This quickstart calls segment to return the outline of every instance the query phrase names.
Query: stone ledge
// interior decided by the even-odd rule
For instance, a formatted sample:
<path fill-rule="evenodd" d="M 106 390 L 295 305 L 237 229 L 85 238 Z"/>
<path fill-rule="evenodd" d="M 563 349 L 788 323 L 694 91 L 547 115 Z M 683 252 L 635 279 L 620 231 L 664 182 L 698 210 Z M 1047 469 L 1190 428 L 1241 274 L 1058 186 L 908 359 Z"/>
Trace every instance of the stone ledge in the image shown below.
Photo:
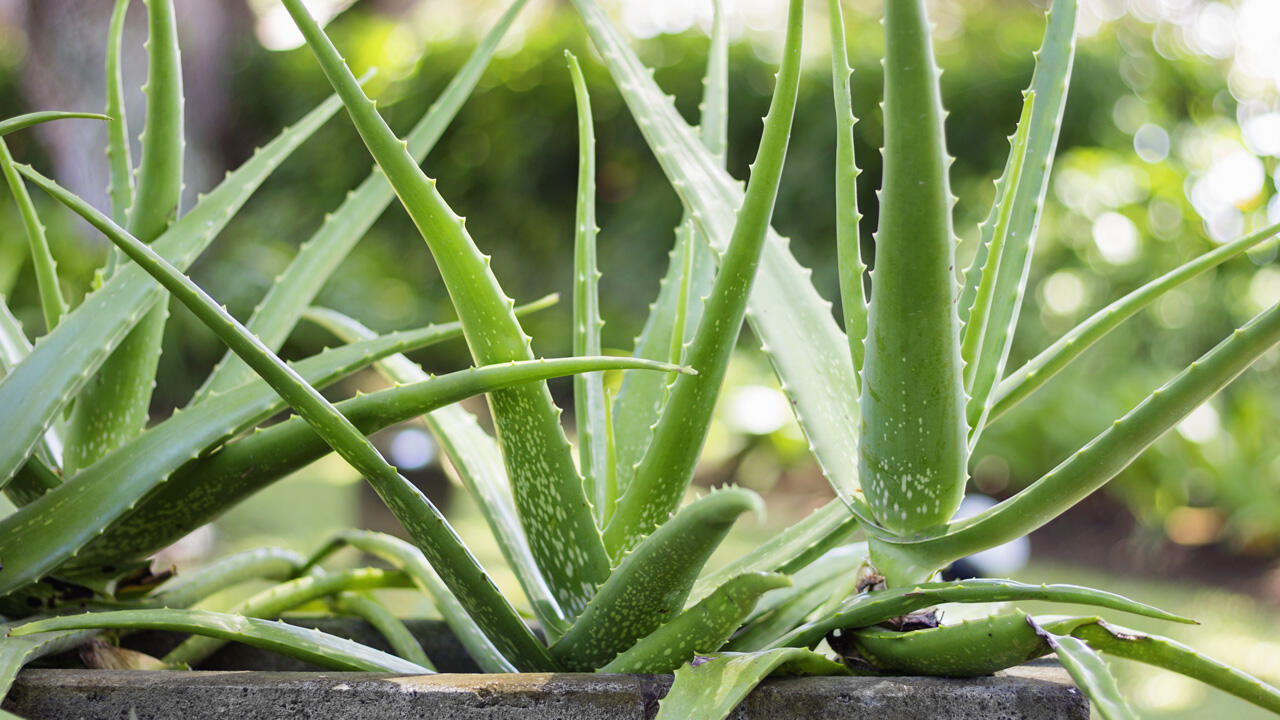
<path fill-rule="evenodd" d="M 670 676 L 566 674 L 471 675 L 459 674 L 408 676 L 367 673 L 224 671 L 169 672 L 30 669 L 20 674 L 3 707 L 31 720 L 72 718 L 224 720 L 329 719 L 455 718 L 459 720 L 641 720 L 652 717 L 670 685 Z M 1059 665 L 1039 661 L 985 678 L 966 680 L 938 678 L 790 678 L 765 681 L 731 717 L 737 720 L 894 720 L 980 718 L 995 720 L 1088 720 L 1088 704 Z"/>

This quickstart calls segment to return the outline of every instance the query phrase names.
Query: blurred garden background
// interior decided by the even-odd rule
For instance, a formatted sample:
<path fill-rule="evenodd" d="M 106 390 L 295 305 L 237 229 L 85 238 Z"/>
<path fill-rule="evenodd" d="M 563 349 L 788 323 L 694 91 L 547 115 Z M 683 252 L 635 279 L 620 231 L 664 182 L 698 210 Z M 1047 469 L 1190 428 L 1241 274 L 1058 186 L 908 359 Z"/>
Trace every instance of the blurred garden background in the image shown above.
<path fill-rule="evenodd" d="M 1275 0 L 1081 0 L 1080 44 L 1012 369 L 1108 301 L 1228 239 L 1280 220 L 1280 3 Z M 598 137 L 601 295 L 605 346 L 629 352 L 665 267 L 680 207 L 565 2 L 537 0 L 524 13 L 459 116 L 424 164 L 518 302 L 569 290 L 577 146 L 565 47 L 586 60 Z M 1033 556 L 1022 579 L 1094 583 L 1200 618 L 1214 628 L 1203 650 L 1276 682 L 1280 680 L 1280 357 L 1275 349 L 1223 393 L 1195 412 L 1103 491 L 1032 537 Z M 1280 301 L 1280 266 L 1274 241 L 1171 292 L 984 434 L 972 467 L 974 489 L 1000 499 L 1033 480 L 1249 317 Z M 193 198 L 330 91 L 275 0 L 178 0 L 186 86 L 188 193 Z M 948 126 L 962 258 L 967 261 L 1005 156 L 1043 26 L 1041 0 L 939 0 L 931 4 Z M 324 0 L 309 4 L 335 19 L 328 28 L 356 71 L 379 68 L 368 88 L 394 128 L 405 129 L 432 102 L 506 3 L 499 0 Z M 299 153 L 249 203 L 192 270 L 195 280 L 244 319 L 302 240 L 368 171 L 372 163 L 346 119 L 327 124 L 317 142 L 350 152 Z M 766 494 L 772 527 L 790 523 L 831 496 L 748 329 L 700 472 L 703 486 L 735 481 Z M 101 110 L 101 38 L 112 4 L 77 0 L 1 0 L 0 5 L 0 117 L 43 108 Z M 833 132 L 825 20 L 815 17 L 806 46 L 808 66 L 775 221 L 825 297 L 838 300 L 834 245 Z M 449 305 L 429 255 L 399 205 L 393 205 L 336 274 L 319 300 L 384 331 L 450 319 Z M 305 550 L 342 524 L 393 528 L 341 461 L 325 461 L 258 496 L 203 534 L 202 552 L 281 542 Z M 608 3 L 687 118 L 696 114 L 711 4 L 700 0 L 625 0 Z M 772 0 L 732 0 L 730 172 L 745 178 L 771 87 L 783 7 Z M 865 255 L 871 256 L 880 160 L 880 0 L 847 0 Z M 36 164 L 100 207 L 106 207 L 105 128 L 98 123 L 52 123 L 7 139 L 16 158 Z M 174 306 L 155 402 L 160 413 L 184 403 L 223 350 L 183 308 Z M 378 441 L 451 515 L 472 547 L 484 546 L 482 522 L 435 464 L 427 434 L 408 425 L 382 434 Z M 1151 717 L 1247 716 L 1255 710 L 1176 676 L 1152 673 L 1138 678 L 1133 701 Z M 6 194 L 0 202 L 0 289 L 34 337 L 44 330 L 17 209 Z M 37 193 L 67 291 L 85 287 L 106 256 L 106 242 Z M 568 301 L 525 322 L 541 356 L 570 354 Z M 415 358 L 431 371 L 455 370 L 469 362 L 459 343 Z M 286 358 L 311 353 L 329 338 L 304 324 L 284 351 Z M 146 65 L 140 51 L 125 58 L 127 86 L 141 85 Z M 141 48 L 144 14 L 132 12 L 125 47 Z M 553 386 L 571 412 L 568 382 Z"/>

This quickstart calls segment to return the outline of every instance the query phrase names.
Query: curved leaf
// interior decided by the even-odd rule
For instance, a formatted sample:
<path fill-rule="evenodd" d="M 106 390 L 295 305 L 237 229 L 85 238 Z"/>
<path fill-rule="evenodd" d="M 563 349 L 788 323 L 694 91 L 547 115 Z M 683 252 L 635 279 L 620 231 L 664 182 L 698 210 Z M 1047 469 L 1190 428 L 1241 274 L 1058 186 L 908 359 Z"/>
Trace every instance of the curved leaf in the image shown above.
<path fill-rule="evenodd" d="M 750 573 L 738 576 L 719 586 L 715 591 L 620 654 L 598 671 L 608 673 L 667 673 L 692 660 L 696 655 L 713 652 L 723 645 L 751 612 L 761 595 L 769 591 L 790 586 L 790 581 L 783 575 L 763 573 Z"/>
<path fill-rule="evenodd" d="M 475 361 L 481 364 L 533 359 L 529 340 L 511 310 L 513 303 L 504 293 L 490 269 L 488 258 L 482 255 L 466 231 L 463 220 L 453 212 L 377 112 L 330 41 L 299 0 L 283 0 L 329 80 L 341 97 L 355 126 L 430 248 L 462 323 Z M 580 611 L 609 572 L 609 559 L 600 537 L 554 403 L 545 383 L 534 383 L 488 396 L 522 523 L 543 574 L 563 608 L 572 615 Z"/>
<path fill-rule="evenodd" d="M 330 669 L 417 674 L 430 673 L 429 669 L 366 646 L 312 629 L 297 627 L 283 623 L 208 611 L 180 609 L 155 609 L 151 610 L 128 610 L 63 616 L 37 621 L 16 627 L 10 632 L 11 637 L 24 637 L 39 633 L 84 628 L 139 630 L 148 629 L 188 632 L 238 642 L 283 654 Z"/>
<path fill-rule="evenodd" d="M 898 588 L 862 593 L 849 599 L 834 614 L 799 627 L 776 642 L 774 646 L 815 646 L 827 633 L 838 629 L 866 627 L 937 604 L 950 602 L 975 603 L 1026 600 L 1047 600 L 1108 608 L 1168 621 L 1195 624 L 1194 620 L 1182 617 L 1110 592 L 1072 585 L 1058 584 L 1032 585 L 1009 580 L 987 579 L 973 579 L 952 583 L 928 583 L 909 588 Z"/>
<path fill-rule="evenodd" d="M 572 670 L 589 670 L 602 666 L 677 615 L 702 567 L 737 519 L 747 511 L 763 511 L 763 503 L 755 493 L 744 489 L 730 488 L 716 491 L 683 508 L 673 517 L 659 527 L 622 560 L 574 624 L 552 648 L 553 655 Z"/>

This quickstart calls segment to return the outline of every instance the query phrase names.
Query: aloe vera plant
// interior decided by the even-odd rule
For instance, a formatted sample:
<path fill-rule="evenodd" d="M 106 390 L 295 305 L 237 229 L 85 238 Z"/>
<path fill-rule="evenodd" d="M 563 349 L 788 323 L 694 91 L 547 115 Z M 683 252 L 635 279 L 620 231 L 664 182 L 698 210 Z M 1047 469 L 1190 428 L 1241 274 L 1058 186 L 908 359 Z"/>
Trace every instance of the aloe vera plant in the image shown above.
<path fill-rule="evenodd" d="M 1133 715 L 1098 653 L 1133 659 L 1187 674 L 1280 714 L 1280 691 L 1172 641 L 1118 628 L 1096 617 L 1034 618 L 1017 610 L 961 624 L 903 631 L 903 623 L 939 604 L 1054 600 L 1184 623 L 1193 621 L 1102 590 L 991 579 L 938 583 L 933 576 L 950 562 L 1032 531 L 1095 490 L 1280 340 L 1280 306 L 1260 314 L 1027 489 L 977 517 L 953 522 L 981 431 L 1122 322 L 1169 290 L 1275 235 L 1275 226 L 1223 245 L 1114 302 L 1017 370 L 1005 368 L 1026 284 L 1074 54 L 1076 0 L 1055 0 L 1005 168 L 972 265 L 958 274 L 944 117 L 924 0 L 886 2 L 884 174 L 873 269 L 861 259 L 849 68 L 840 1 L 827 0 L 836 124 L 836 244 L 844 331 L 771 225 L 801 80 L 804 2 L 790 0 L 780 67 L 750 178 L 744 188 L 725 171 L 727 22 L 717 2 L 699 128 L 690 128 L 594 0 L 572 0 L 588 34 L 685 209 L 656 301 L 631 357 L 602 357 L 597 250 L 595 149 L 591 102 L 578 59 L 566 52 L 578 121 L 578 194 L 573 226 L 573 358 L 536 359 L 520 317 L 547 304 L 516 308 L 464 223 L 420 164 L 467 97 L 525 0 L 515 0 L 432 108 L 403 140 L 392 130 L 302 0 L 281 0 L 336 95 L 271 142 L 185 213 L 180 208 L 183 97 L 173 2 L 150 0 L 147 118 L 135 185 L 119 69 L 126 0 L 117 0 L 111 23 L 106 66 L 111 212 L 99 210 L 0 148 L 0 161 L 30 237 L 47 328 L 35 345 L 0 303 L 0 406 L 21 408 L 0 439 L 0 477 L 17 510 L 0 521 L 0 607 L 14 619 L 0 643 L 0 691 L 25 662 L 99 636 L 157 627 L 198 634 L 158 662 L 174 668 L 196 663 L 226 639 L 254 644 L 338 669 L 431 673 L 431 660 L 371 591 L 413 586 L 427 597 L 485 671 L 675 672 L 659 718 L 723 718 L 769 673 L 983 675 L 1053 651 L 1108 719 Z M 717 571 L 705 564 L 737 519 L 764 506 L 749 489 L 721 488 L 682 507 L 744 318 L 762 342 L 838 500 Z M 345 110 L 376 167 L 302 247 L 246 323 L 239 322 L 184 273 L 258 185 L 340 107 Z M 273 548 L 243 553 L 171 579 L 146 574 L 146 557 L 281 477 L 332 451 L 367 478 L 412 539 L 341 529 L 309 558 Z M 406 209 L 434 258 L 459 320 L 381 336 L 338 312 L 310 306 L 320 287 L 394 198 Z M 454 474 L 477 501 L 524 598 L 502 594 L 440 511 L 381 457 L 365 435 L 416 418 L 438 439 Z M 169 298 L 182 303 L 228 347 L 228 353 L 181 412 L 143 428 Z M 75 308 L 67 308 L 27 185 L 38 188 L 87 221 L 114 245 L 101 285 Z M 395 655 L 267 621 L 313 600 L 366 619 L 388 638 Z M 477 367 L 433 378 L 402 353 L 461 336 Z M 324 327 L 345 344 L 289 364 L 275 354 L 303 317 Z M 331 404 L 317 390 L 370 366 L 395 386 Z M 252 579 L 275 583 L 227 613 L 192 608 L 210 595 Z M 545 380 L 574 374 L 575 454 Z M 325 570 L 326 558 L 349 545 L 393 567 Z M 86 113 L 41 112 L 0 121 L 1 134 Z M 496 438 L 455 401 L 485 393 Z M 615 396 L 605 388 L 602 371 L 630 369 Z M 298 417 L 258 427 L 286 407 Z M 525 607 L 538 623 L 538 636 L 520 614 Z"/>

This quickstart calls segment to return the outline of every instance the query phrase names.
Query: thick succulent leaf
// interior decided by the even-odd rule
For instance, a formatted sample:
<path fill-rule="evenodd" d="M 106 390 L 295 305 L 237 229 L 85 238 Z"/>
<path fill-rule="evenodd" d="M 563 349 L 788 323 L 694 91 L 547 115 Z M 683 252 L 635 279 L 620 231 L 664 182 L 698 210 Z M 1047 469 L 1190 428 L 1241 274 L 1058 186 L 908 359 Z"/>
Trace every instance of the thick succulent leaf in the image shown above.
<path fill-rule="evenodd" d="M 1134 660 L 1175 672 L 1204 682 L 1274 713 L 1280 714 L 1280 691 L 1250 675 L 1212 659 L 1187 646 L 1170 639 L 1126 629 L 1096 619 L 1092 623 L 1063 628 L 1054 623 L 1045 623 L 1045 630 L 1059 634 L 1067 633 L 1086 642 L 1092 648 L 1114 656 Z"/>
<path fill-rule="evenodd" d="M 182 189 L 184 148 L 182 75 L 173 0 L 146 0 L 148 23 L 148 77 L 143 89 L 147 99 L 136 190 L 127 217 L 127 229 L 144 242 L 153 242 L 177 216 Z M 168 312 L 166 301 L 155 304 L 104 361 L 93 382 L 88 383 L 78 397 L 68 427 L 64 464 L 69 474 L 86 467 L 128 441 L 146 427 Z"/>
<path fill-rule="evenodd" d="M 19 637 L 12 636 L 9 631 L 15 626 L 11 624 L 2 624 L 0 628 L 0 699 L 6 695 L 19 672 L 26 663 L 44 656 L 56 654 L 72 649 L 93 638 L 98 631 L 86 629 L 50 631 Z"/>
<path fill-rule="evenodd" d="M 973 517 L 950 524 L 937 534 L 913 538 L 873 537 L 871 543 L 879 565 L 896 565 L 908 574 L 929 573 L 961 557 L 1025 536 L 1071 507 L 1118 474 L 1156 440 L 1249 367 L 1259 357 L 1280 342 L 1280 304 L 1254 317 L 1069 457 L 1018 494 Z"/>
<path fill-rule="evenodd" d="M 784 575 L 764 573 L 748 573 L 734 578 L 718 587 L 715 591 L 620 654 L 598 671 L 608 673 L 668 673 L 689 662 L 697 655 L 716 651 L 723 645 L 752 611 L 761 595 L 775 589 L 789 587 L 791 583 Z"/>
<path fill-rule="evenodd" d="M 520 523 L 498 445 L 478 423 L 474 415 L 460 405 L 450 405 L 425 414 L 422 418 L 453 470 L 475 500 L 509 566 L 515 574 L 543 630 L 551 643 L 559 638 L 572 622 L 556 601 L 538 567 Z M 311 309 L 305 316 L 348 342 L 376 337 L 372 331 L 351 318 L 330 310 Z M 429 377 L 420 366 L 402 355 L 395 355 L 375 363 L 375 367 L 392 383 L 405 384 L 421 382 Z M 558 296 L 551 296 L 516 309 L 516 313 L 530 311 L 555 301 Z M 364 430 L 365 425 L 344 406 L 338 406 Z M 627 379 L 637 374 L 628 372 Z"/>
<path fill-rule="evenodd" d="M 416 664 L 434 671 L 435 667 L 426 654 L 418 640 L 403 622 L 381 603 L 364 594 L 356 592 L 342 592 L 330 603 L 335 612 L 339 614 L 350 615 L 361 618 L 381 634 L 396 655 Z"/>
<path fill-rule="evenodd" d="M 106 109 L 108 128 L 107 152 L 109 171 L 108 193 L 111 199 L 112 217 L 119 224 L 126 225 L 128 209 L 133 205 L 133 173 L 126 111 L 122 56 L 123 35 L 126 15 L 131 0 L 116 0 L 109 26 L 105 67 Z M 113 248 L 108 275 L 114 270 L 117 252 Z"/>
<path fill-rule="evenodd" d="M 14 117 L 0 121 L 0 137 L 16 131 L 30 127 L 37 124 L 61 119 L 80 118 L 110 120 L 108 116 L 95 113 L 69 112 L 63 111 L 38 111 Z"/>
<path fill-rule="evenodd" d="M 1003 375 L 1028 278 L 1037 230 L 1055 151 L 1075 50 L 1075 25 L 1078 12 L 1076 0 L 1055 0 L 1049 12 L 1044 39 L 1036 57 L 1036 65 L 1027 96 L 1030 109 L 1026 148 L 1018 168 L 1011 159 L 1006 168 L 1006 174 L 997 185 L 996 206 L 1004 200 L 1002 193 L 1011 195 L 1012 204 L 998 260 L 989 260 L 984 256 L 996 230 L 992 223 L 999 214 L 994 206 L 982 233 L 984 274 L 990 269 L 996 273 L 991 304 L 982 338 L 982 349 L 974 373 L 967 413 L 975 440 L 983 427 L 995 385 Z M 962 297 L 959 304 L 967 307 L 967 298 Z M 1015 174 L 1021 178 L 1017 181 L 1010 181 Z"/>
<path fill-rule="evenodd" d="M 331 573 L 313 573 L 287 581 L 256 594 L 238 603 L 228 610 L 229 614 L 267 619 L 274 619 L 289 611 L 313 601 L 349 591 L 396 587 L 401 588 L 413 586 L 408 576 L 402 572 L 368 568 L 361 568 Z M 209 637 L 197 636 L 185 640 L 161 659 L 171 667 L 194 666 L 225 645 L 225 640 Z"/>
<path fill-rule="evenodd" d="M 1030 624 L 1056 654 L 1059 661 L 1077 684 L 1090 698 L 1092 710 L 1106 720 L 1137 720 L 1137 716 L 1126 701 L 1106 663 L 1093 648 L 1079 638 L 1068 635 L 1058 635 L 1044 630 L 1031 618 L 1027 618 Z"/>
<path fill-rule="evenodd" d="M 980 368 L 985 372 L 993 372 L 994 362 L 987 354 L 994 354 L 995 343 L 984 343 L 999 271 L 999 265 L 1007 241 L 1017 241 L 1009 235 L 1009 226 L 1019 186 L 1028 144 L 1031 112 L 1034 104 L 1034 90 L 1027 92 L 1015 135 L 1011 139 L 1010 170 L 1003 179 L 1004 191 L 997 205 L 998 209 L 991 239 L 987 246 L 987 257 L 969 315 L 964 327 L 961 353 L 964 364 L 965 391 L 971 391 L 975 382 L 974 377 Z M 978 418 L 973 416 L 975 406 L 970 405 L 970 422 L 976 422 Z M 980 429 L 973 429 L 970 436 L 975 436 Z"/>
<path fill-rule="evenodd" d="M 12 629 L 11 637 L 24 637 L 39 633 L 84 628 L 139 630 L 148 629 L 188 632 L 242 643 L 276 652 L 330 669 L 415 674 L 430 673 L 429 669 L 375 649 L 312 629 L 296 627 L 282 622 L 243 617 L 219 612 L 182 609 L 152 609 L 89 613 L 56 617 L 25 624 Z"/>
<path fill-rule="evenodd" d="M 861 257 L 859 225 L 861 217 L 857 204 L 856 181 L 860 171 L 856 163 L 853 132 L 856 120 L 853 114 L 850 81 L 852 70 L 849 64 L 841 0 L 828 0 L 828 14 L 831 48 L 832 79 L 836 126 L 835 177 L 836 201 L 836 238 L 842 311 L 856 378 L 862 370 L 868 311 L 863 283 L 866 267 Z M 860 390 L 856 385 L 851 391 L 856 393 Z"/>
<path fill-rule="evenodd" d="M 857 665 L 878 673 L 897 675 L 928 675 L 950 677 L 977 677 L 991 674 L 1049 653 L 1048 643 L 1029 626 L 1027 615 L 1019 610 L 1009 613 L 916 631 L 902 632 L 877 628 L 865 628 L 841 631 L 832 641 L 832 645 L 847 646 L 856 651 L 854 657 Z"/>
<path fill-rule="evenodd" d="M 600 536 L 556 408 L 545 383 L 535 383 L 492 394 L 488 397 L 523 526 L 540 568 L 561 605 L 570 614 L 578 613 L 609 574 L 610 562 Z M 488 258 L 481 254 L 465 229 L 463 220 L 454 213 L 376 111 L 329 40 L 299 0 L 283 0 L 329 80 L 341 96 L 360 135 L 388 179 L 431 250 L 462 323 L 475 361 L 484 364 L 533 359 L 529 340 L 511 310 L 513 302 L 504 294 L 490 268 Z"/>
<path fill-rule="evenodd" d="M 703 300 L 711 291 L 716 269 L 716 259 L 701 230 L 687 214 L 676 232 L 676 241 L 669 255 L 667 272 L 660 281 L 657 299 L 649 306 L 649 314 L 641 333 L 635 340 L 634 356 L 682 362 L 686 345 L 690 342 L 702 316 Z M 619 493 L 625 490 L 652 437 L 652 431 L 665 402 L 671 378 L 644 374 L 629 374 L 623 381 L 613 408 L 615 460 Z M 726 14 L 721 0 L 713 0 L 713 19 L 700 114 L 699 139 L 723 167 L 727 144 L 728 54 L 728 31 Z"/>
<path fill-rule="evenodd" d="M 1031 394 L 1090 347 L 1129 318 L 1168 292 L 1204 272 L 1240 255 L 1280 232 L 1280 224 L 1275 224 L 1225 244 L 1174 269 L 1138 288 L 1093 314 L 1001 381 L 994 394 L 987 422 L 992 422 Z"/>
<path fill-rule="evenodd" d="M 31 359 L 0 380 L 0 407 L 22 407 L 24 412 L 7 420 L 5 433 L 0 438 L 0 484 L 9 478 L 19 468 L 57 412 L 80 390 L 111 351 L 150 307 L 164 296 L 163 290 L 141 268 L 129 266 L 118 271 L 63 319 L 56 330 L 43 337 L 32 351 Z M 261 183 L 293 151 L 340 108 L 338 99 L 328 100 L 251 157 L 155 242 L 155 249 L 179 267 L 187 268 Z"/>
<path fill-rule="evenodd" d="M 736 576 L 749 572 L 780 572 L 784 574 L 793 574 L 847 539 L 857 529 L 857 522 L 840 500 L 832 500 L 804 519 L 772 537 L 748 553 L 698 580 L 691 593 L 691 599 L 696 602 L 706 596 L 721 584 Z"/>
<path fill-rule="evenodd" d="M 330 553 L 345 545 L 349 545 L 361 551 L 379 558 L 408 574 L 415 586 L 428 596 L 455 636 L 467 650 L 469 656 L 486 672 L 515 672 L 516 668 L 501 653 L 484 633 L 480 626 L 442 580 L 422 552 L 408 543 L 386 534 L 359 530 L 349 530 L 341 533 L 314 555 L 310 562 L 314 564 Z"/>
<path fill-rule="evenodd" d="M 112 531 L 97 541 L 98 553 L 90 549 L 83 558 L 76 558 L 77 552 L 156 488 L 163 485 L 173 472 L 212 446 L 278 410 L 283 404 L 264 382 L 252 383 L 213 399 L 194 409 L 176 414 L 0 522 L 0 553 L 6 564 L 0 571 L 0 592 L 11 591 L 72 559 L 79 565 L 90 567 L 150 554 L 195 528 L 230 505 L 209 508 L 223 490 L 210 493 L 213 487 L 184 484 L 174 488 L 158 504 L 149 497 L 138 511 L 150 510 L 149 523 Z M 402 349 L 402 344 L 382 338 L 332 350 L 297 363 L 297 371 L 321 387 L 367 364 L 373 358 Z M 202 509 L 207 513 L 195 524 L 185 524 L 183 520 Z M 61 517 L 63 522 L 48 524 L 49 517 Z"/>
<path fill-rule="evenodd" d="M 198 286 L 151 249 L 79 199 L 54 187 L 44 186 L 102 232 L 138 265 L 150 274 L 259 374 L 345 461 L 364 476 L 436 567 L 446 572 L 444 579 L 506 656 L 523 669 L 545 669 L 553 666 L 545 648 L 531 633 L 439 511 L 422 492 L 394 469 L 354 425 L 316 390 L 265 346 Z"/>
<path fill-rule="evenodd" d="M 135 510 L 94 539 L 72 562 L 90 567 L 122 558 L 144 557 L 173 542 L 191 530 L 211 520 L 247 496 L 330 452 L 330 446 L 301 418 L 294 418 L 243 438 L 206 457 L 192 459 L 189 454 L 177 460 L 191 460 L 143 500 Z M 466 370 L 340 402 L 338 408 L 363 432 L 369 433 L 494 389 L 581 372 L 646 367 L 667 372 L 673 366 L 617 357 L 538 360 Z M 119 497 L 109 491 L 111 482 L 88 485 L 74 479 L 82 497 L 62 495 L 77 513 L 91 513 L 95 501 L 120 513 Z M 135 467 L 126 477 L 136 478 L 136 457 L 134 467 L 123 461 L 111 472 L 124 473 L 123 468 Z M 172 421 L 195 413 L 201 406 L 220 401 L 220 396 L 175 417 Z M 137 481 L 154 486 L 159 480 L 147 473 Z M 167 446 L 156 437 L 152 453 L 162 453 Z M 88 471 L 107 476 L 100 463 Z M 88 531 L 92 536 L 100 532 L 95 522 Z M 187 432 L 197 432 L 205 427 L 201 422 Z M 166 423 L 161 426 L 177 432 L 179 427 Z M 148 439 L 155 430 L 141 436 Z"/>
<path fill-rule="evenodd" d="M 270 349 L 279 350 L 303 313 L 328 279 L 395 197 L 394 191 L 381 171 L 375 168 L 301 247 L 292 262 L 274 281 L 246 324 Z M 515 0 L 494 26 L 477 45 L 470 56 L 437 99 L 405 138 L 408 151 L 419 164 L 432 149 L 471 93 L 511 24 L 528 0 Z M 192 402 L 240 384 L 252 376 L 251 369 L 232 353 L 227 352 L 196 394 Z"/>
<path fill-rule="evenodd" d="M 701 720 L 724 720 L 752 689 L 772 673 L 799 675 L 847 675 L 848 671 L 841 665 L 820 654 L 802 648 L 780 648 L 772 650 L 749 654 L 726 653 L 697 658 L 695 662 L 676 669 L 673 685 L 661 702 L 655 720 L 684 720 L 695 717 Z"/>
<path fill-rule="evenodd" d="M 973 579 L 957 582 L 920 584 L 914 587 L 865 592 L 848 599 L 837 612 L 797 628 L 777 642 L 777 646 L 814 646 L 828 633 L 834 630 L 866 627 L 937 604 L 950 602 L 967 603 L 1000 602 L 1024 600 L 1044 600 L 1108 608 L 1173 622 L 1190 623 L 1194 621 L 1109 592 L 1072 585 L 1056 584 L 1033 585 L 1009 580 L 987 579 Z"/>
<path fill-rule="evenodd" d="M 835 610 L 843 599 L 854 593 L 859 579 L 858 569 L 866 559 L 866 544 L 858 544 L 837 549 L 794 574 L 792 578 L 793 587 L 768 594 L 757 606 L 756 610 L 725 649 L 740 652 L 760 650 L 771 647 L 780 638 L 825 607 Z"/>
<path fill-rule="evenodd" d="M 222 558 L 206 566 L 176 575 L 148 594 L 147 600 L 163 607 L 182 608 L 190 606 L 223 589 L 251 580 L 273 580 L 282 581 L 297 576 L 307 560 L 295 551 L 273 547 L 253 549 Z"/>
<path fill-rule="evenodd" d="M 797 264 L 783 239 L 770 230 L 747 309 L 748 320 L 768 353 L 817 459 L 838 495 L 867 523 L 872 522 L 858 485 L 856 435 L 851 429 L 857 427 L 856 379 L 846 339 L 832 316 L 831 304 L 816 293 L 810 280 L 811 271 Z M 594 0 L 574 0 L 574 5 L 652 151 L 685 206 L 717 253 L 727 247 L 743 197 L 741 185 L 729 176 L 716 156 L 705 148 Z"/>
<path fill-rule="evenodd" d="M 940 525 L 952 517 L 963 496 L 967 475 L 967 428 L 965 422 L 958 319 L 955 310 L 953 203 L 948 177 L 950 159 L 946 152 L 941 98 L 924 0 L 902 0 L 885 5 L 885 61 L 883 178 L 861 392 L 859 435 L 859 476 L 877 522 L 896 533 L 913 532 Z M 895 577 L 882 568 L 892 585 L 924 579 Z"/>
<path fill-rule="evenodd" d="M 578 155 L 577 197 L 574 226 L 573 331 L 573 355 L 601 355 L 601 329 L 604 323 L 600 315 L 596 244 L 597 238 L 595 184 L 596 166 L 594 130 L 589 95 L 577 58 L 566 49 L 565 53 L 572 82 L 577 113 Z M 608 453 L 612 440 L 606 433 L 605 393 L 602 374 L 577 374 L 573 380 L 579 459 L 586 497 L 594 505 L 597 524 L 603 525 L 604 517 L 611 511 L 617 486 L 608 461 Z"/>
<path fill-rule="evenodd" d="M 4 492 L 7 498 L 16 505 L 21 507 L 61 482 L 61 477 L 56 470 L 59 466 L 63 445 L 61 433 L 57 427 L 50 427 L 40 439 L 35 452 L 18 471 L 10 483 L 4 486 Z M 0 296 L 0 379 L 31 353 L 31 346 L 20 323 Z"/>
<path fill-rule="evenodd" d="M 711 554 L 724 538 L 735 521 L 746 511 L 763 511 L 763 503 L 755 493 L 744 489 L 731 488 L 713 492 L 685 507 L 646 538 L 624 558 L 573 625 L 552 648 L 553 655 L 572 670 L 592 670 L 606 663 L 675 616 L 682 608 L 695 579 Z"/>
<path fill-rule="evenodd" d="M 746 194 L 697 331 L 687 351 L 687 363 L 698 369 L 698 374 L 677 377 L 649 445 L 624 493 L 620 496 L 604 534 L 606 547 L 615 558 L 636 545 L 651 527 L 662 522 L 678 506 L 693 475 L 710 424 L 717 397 L 740 331 L 772 214 L 786 154 L 798 92 L 804 15 L 801 1 L 793 0 L 789 9 L 785 47 L 775 89 Z"/>
<path fill-rule="evenodd" d="M 68 306 L 59 286 L 56 263 L 49 248 L 44 226 L 40 221 L 24 182 L 18 174 L 12 157 L 4 140 L 0 137 L 0 170 L 3 174 L 18 206 L 27 237 L 41 305 L 47 331 L 52 330 L 67 311 Z"/>

